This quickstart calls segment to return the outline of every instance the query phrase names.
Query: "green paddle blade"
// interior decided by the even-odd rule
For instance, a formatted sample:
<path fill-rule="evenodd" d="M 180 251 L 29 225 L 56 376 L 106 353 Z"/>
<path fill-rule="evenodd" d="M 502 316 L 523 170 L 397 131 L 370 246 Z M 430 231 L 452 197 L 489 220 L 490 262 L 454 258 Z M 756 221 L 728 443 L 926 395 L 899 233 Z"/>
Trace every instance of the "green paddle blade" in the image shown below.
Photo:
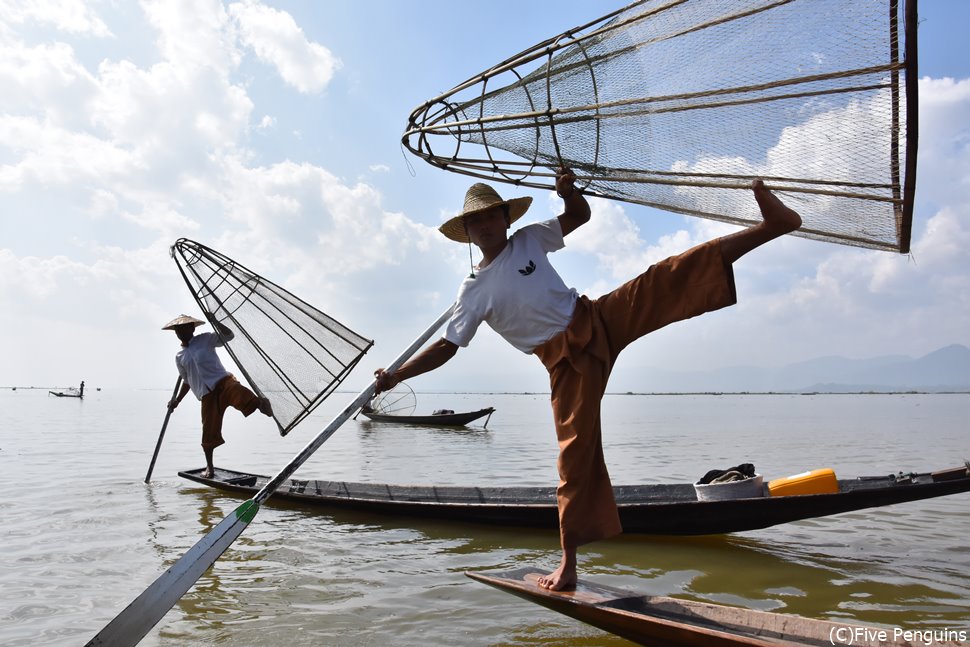
<path fill-rule="evenodd" d="M 93 638 L 87 643 L 88 647 L 108 646 L 113 647 L 135 646 L 164 616 L 238 537 L 257 514 L 260 504 L 250 499 L 242 504 L 199 541 Z"/>

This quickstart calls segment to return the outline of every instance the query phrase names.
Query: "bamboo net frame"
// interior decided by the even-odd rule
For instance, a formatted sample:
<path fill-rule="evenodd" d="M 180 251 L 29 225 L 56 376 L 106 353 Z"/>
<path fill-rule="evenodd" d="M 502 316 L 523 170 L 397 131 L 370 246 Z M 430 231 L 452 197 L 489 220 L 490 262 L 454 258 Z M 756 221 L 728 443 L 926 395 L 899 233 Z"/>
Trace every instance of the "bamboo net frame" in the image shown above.
<path fill-rule="evenodd" d="M 401 141 L 408 150 L 435 166 L 469 176 L 534 188 L 554 188 L 556 168 L 570 167 L 587 194 L 742 225 L 761 221 L 748 187 L 757 176 L 803 216 L 803 228 L 795 235 L 855 246 L 909 252 L 916 171 L 917 93 L 916 0 L 641 0 L 531 47 L 414 109 Z"/>
<path fill-rule="evenodd" d="M 256 393 L 269 399 L 281 435 L 285 435 L 335 390 L 373 344 L 334 319 L 295 296 L 283 288 L 209 247 L 181 237 L 171 248 L 171 253 L 187 286 L 208 320 L 226 325 L 235 335 L 229 340 L 214 326 L 226 349 Z"/>

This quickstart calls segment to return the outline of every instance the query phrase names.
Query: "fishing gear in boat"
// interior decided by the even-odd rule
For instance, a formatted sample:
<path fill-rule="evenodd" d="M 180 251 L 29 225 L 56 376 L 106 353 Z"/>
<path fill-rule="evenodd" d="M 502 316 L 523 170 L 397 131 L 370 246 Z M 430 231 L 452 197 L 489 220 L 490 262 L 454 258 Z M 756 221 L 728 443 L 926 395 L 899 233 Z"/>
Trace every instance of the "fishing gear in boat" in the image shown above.
<path fill-rule="evenodd" d="M 586 194 L 747 226 L 762 220 L 748 193 L 753 178 L 760 178 L 803 216 L 803 226 L 795 235 L 842 244 L 904 253 L 909 251 L 916 172 L 918 79 L 917 75 L 916 0 L 641 0 L 533 46 L 420 105 L 411 114 L 401 142 L 415 155 L 445 170 L 527 187 L 554 189 L 557 167 L 571 168 Z"/>
<path fill-rule="evenodd" d="M 281 435 L 285 435 L 337 388 L 373 343 L 281 287 L 215 250 L 182 237 L 172 246 L 171 253 L 192 295 L 209 320 L 225 324 L 235 333 L 233 339 L 223 339 L 224 346 L 257 394 L 269 399 Z"/>

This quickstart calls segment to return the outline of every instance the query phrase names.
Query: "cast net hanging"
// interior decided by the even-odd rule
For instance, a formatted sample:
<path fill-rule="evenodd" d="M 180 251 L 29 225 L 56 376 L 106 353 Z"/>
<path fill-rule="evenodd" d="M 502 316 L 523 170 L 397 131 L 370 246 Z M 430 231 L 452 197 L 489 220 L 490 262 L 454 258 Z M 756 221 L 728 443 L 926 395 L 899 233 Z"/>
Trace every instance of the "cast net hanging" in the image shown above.
<path fill-rule="evenodd" d="M 282 288 L 213 249 L 182 237 L 172 246 L 172 254 L 187 285 L 209 321 L 221 322 L 233 332 L 232 340 L 223 338 L 224 346 L 257 394 L 269 398 L 281 434 L 285 435 L 336 389 L 373 343 Z"/>
<path fill-rule="evenodd" d="M 415 109 L 402 140 L 407 149 L 436 166 L 472 176 L 538 188 L 554 188 L 554 170 L 562 164 L 574 170 L 585 193 L 738 224 L 761 221 L 749 186 L 757 176 L 803 216 L 802 236 L 856 246 L 907 252 L 909 247 L 917 144 L 916 2 L 899 0 L 644 0 L 532 47 Z"/>

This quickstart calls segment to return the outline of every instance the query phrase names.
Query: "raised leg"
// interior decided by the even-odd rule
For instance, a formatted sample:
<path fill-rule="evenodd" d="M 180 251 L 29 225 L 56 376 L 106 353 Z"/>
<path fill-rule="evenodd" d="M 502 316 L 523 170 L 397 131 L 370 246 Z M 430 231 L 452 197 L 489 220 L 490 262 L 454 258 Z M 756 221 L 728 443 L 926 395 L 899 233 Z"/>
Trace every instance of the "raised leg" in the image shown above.
<path fill-rule="evenodd" d="M 798 213 L 783 204 L 779 198 L 766 188 L 762 180 L 754 179 L 751 186 L 762 215 L 762 222 L 739 232 L 725 236 L 720 239 L 723 256 L 727 262 L 732 263 L 748 252 L 773 239 L 796 230 L 801 226 L 802 220 Z"/>

